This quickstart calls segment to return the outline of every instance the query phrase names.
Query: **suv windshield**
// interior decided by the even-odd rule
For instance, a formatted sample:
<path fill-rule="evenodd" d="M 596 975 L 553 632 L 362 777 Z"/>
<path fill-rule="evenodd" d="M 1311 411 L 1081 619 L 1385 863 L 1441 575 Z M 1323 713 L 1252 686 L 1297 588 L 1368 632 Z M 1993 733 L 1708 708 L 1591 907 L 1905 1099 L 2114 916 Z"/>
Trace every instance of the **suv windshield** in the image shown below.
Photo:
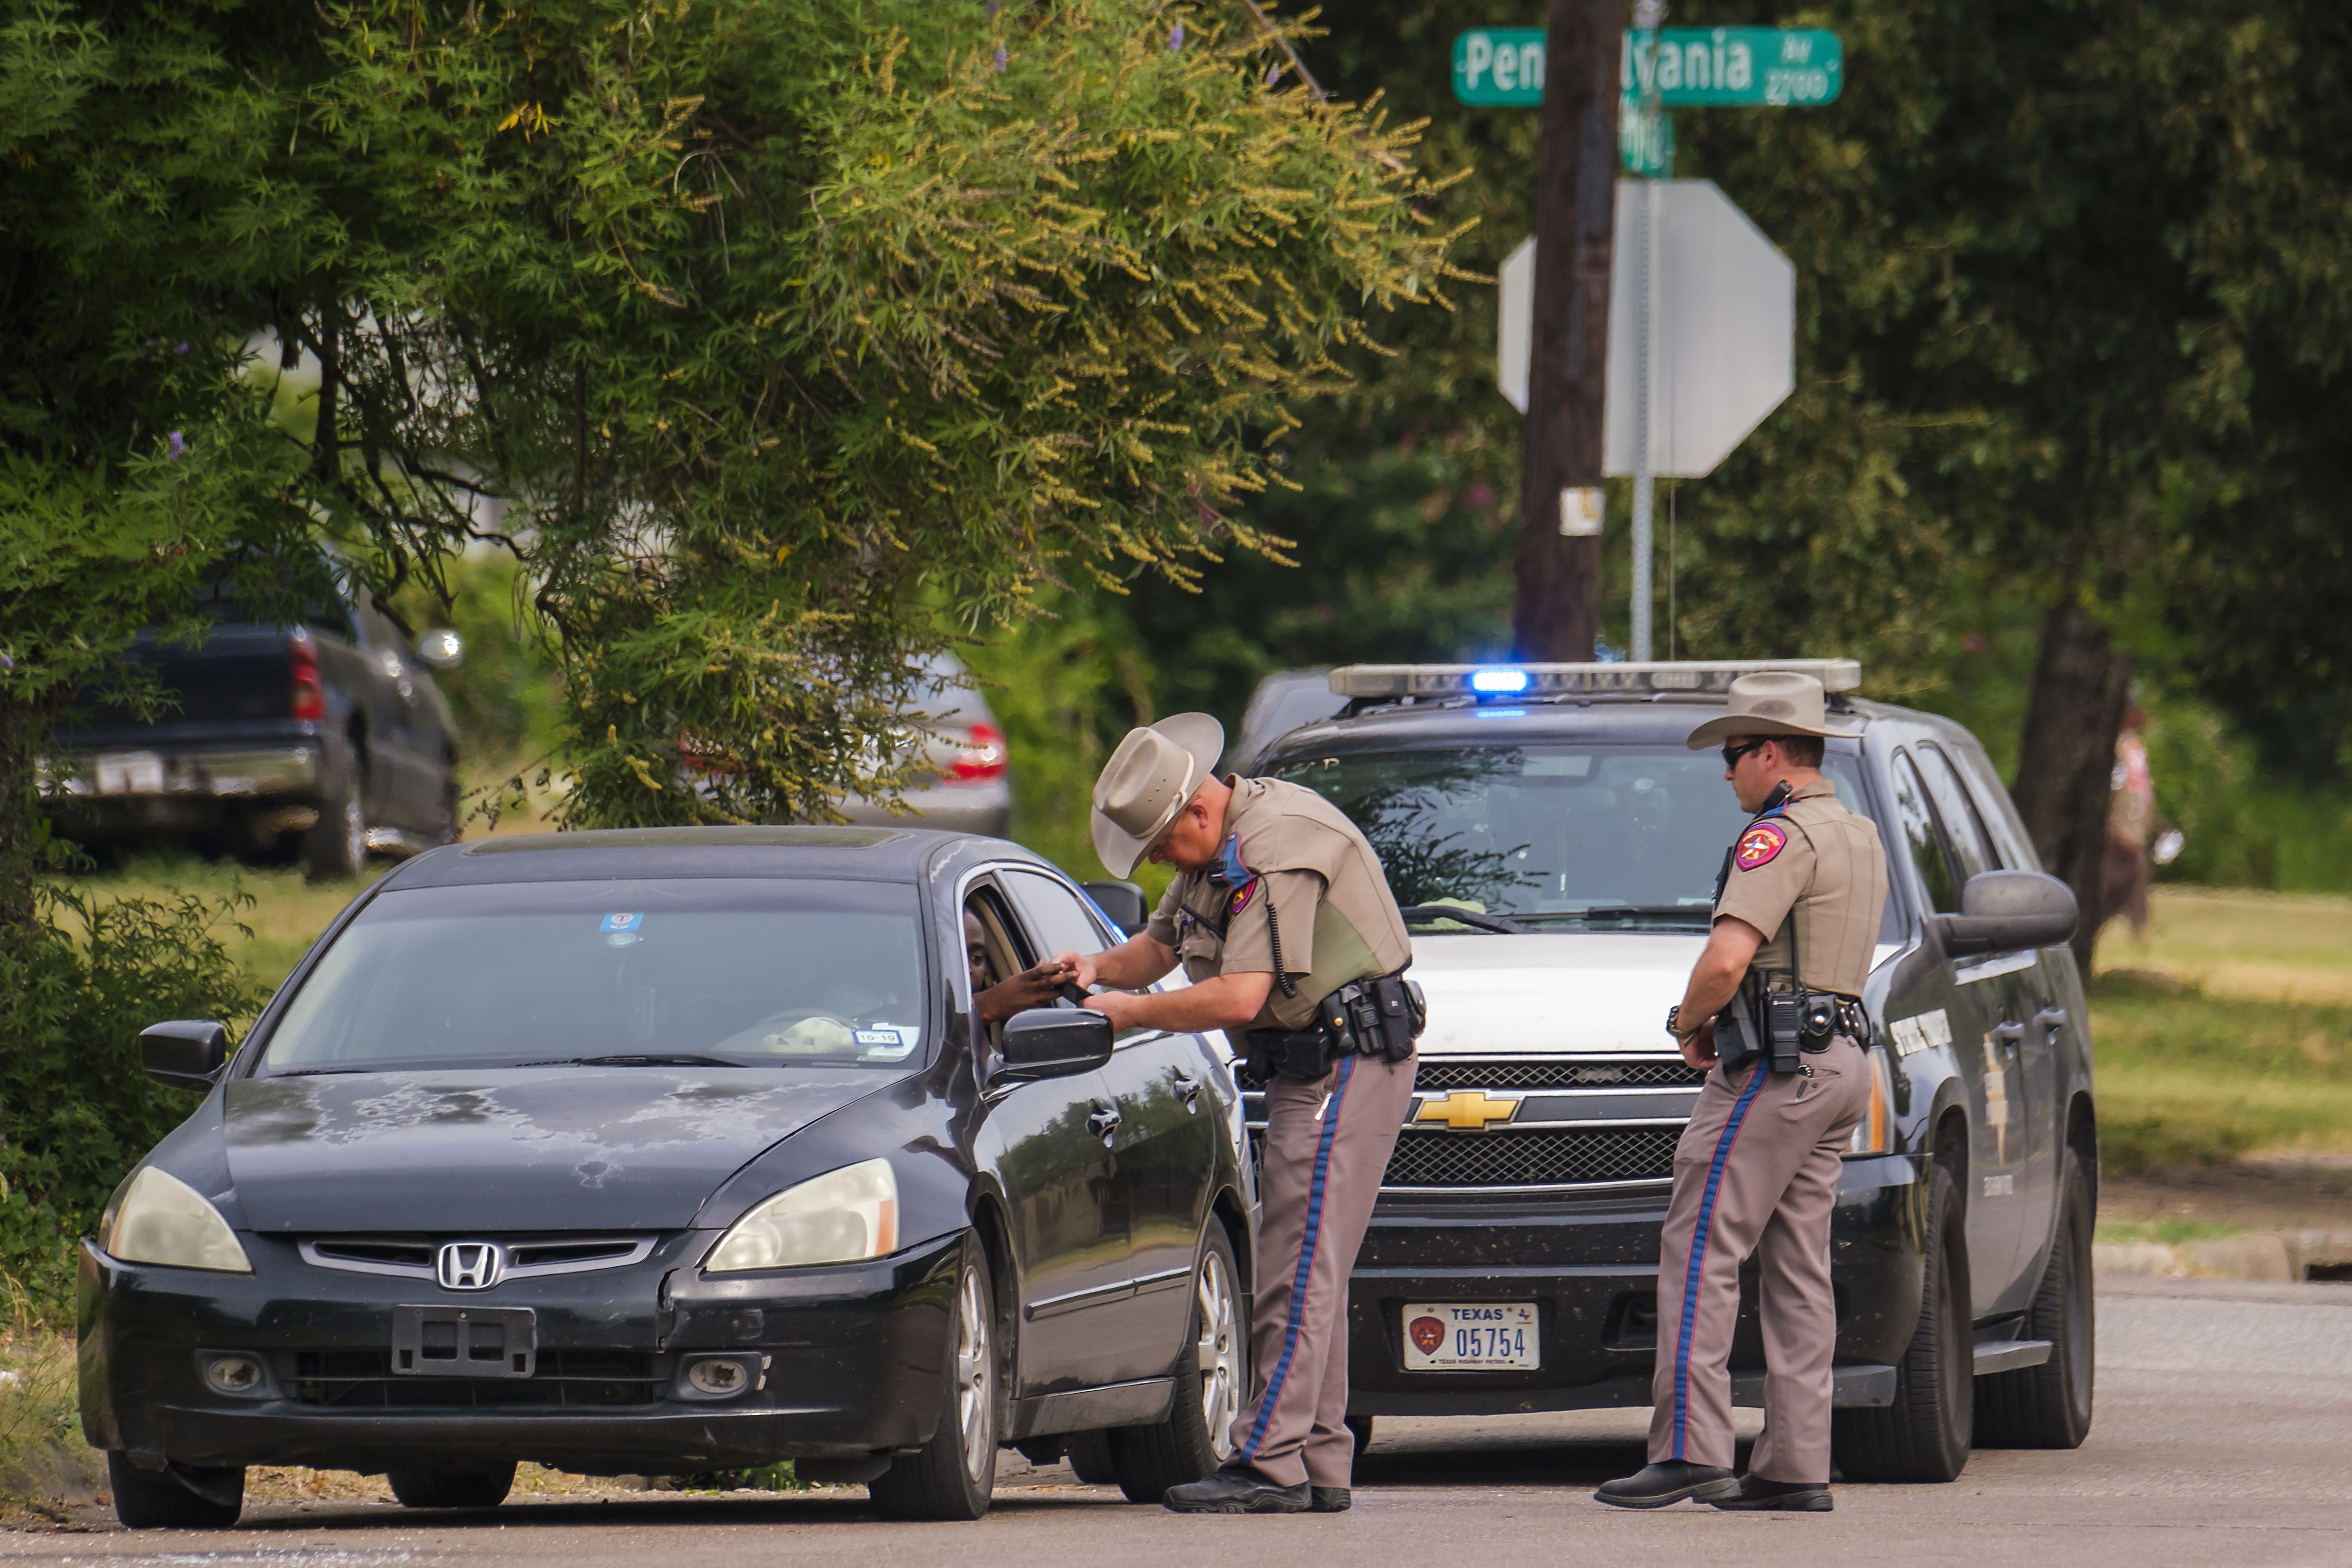
<path fill-rule="evenodd" d="M 1273 775 L 1313 788 L 1346 813 L 1374 844 L 1400 905 L 1457 902 L 1536 928 L 1705 931 L 1726 848 L 1748 819 L 1738 808 L 1716 752 L 1602 746 L 1484 745 L 1394 753 L 1357 753 L 1276 762 Z M 1856 758 L 1832 754 L 1823 767 L 1845 805 L 1864 811 Z"/>
<path fill-rule="evenodd" d="M 916 1060 L 925 1013 L 916 890 L 908 885 L 857 882 L 681 879 L 530 883 L 393 890 L 377 897 L 335 939 L 267 1040 L 264 1073 L 545 1065 L 608 1060 L 616 1065 L 817 1066 L 899 1069 Z"/>

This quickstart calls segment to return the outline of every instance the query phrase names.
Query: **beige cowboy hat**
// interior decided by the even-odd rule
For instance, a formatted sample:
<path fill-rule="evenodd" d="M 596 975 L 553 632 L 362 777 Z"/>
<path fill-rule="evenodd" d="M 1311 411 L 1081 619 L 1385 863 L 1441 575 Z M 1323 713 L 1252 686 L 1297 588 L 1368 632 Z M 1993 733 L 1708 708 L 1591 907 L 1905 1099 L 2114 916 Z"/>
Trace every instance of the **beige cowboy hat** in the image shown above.
<path fill-rule="evenodd" d="M 1209 714 L 1181 713 L 1129 731 L 1107 763 L 1092 795 L 1091 835 L 1100 859 L 1115 877 L 1126 878 L 1171 825 L 1201 784 L 1210 777 L 1225 744 L 1222 725 Z"/>
<path fill-rule="evenodd" d="M 1697 725 L 1688 735 L 1685 745 L 1694 752 L 1716 746 L 1735 736 L 1759 737 L 1783 735 L 1833 737 L 1856 733 L 1853 730 L 1829 726 L 1826 721 L 1824 687 L 1813 675 L 1791 672 L 1759 672 L 1739 676 L 1729 687 L 1727 710 Z"/>

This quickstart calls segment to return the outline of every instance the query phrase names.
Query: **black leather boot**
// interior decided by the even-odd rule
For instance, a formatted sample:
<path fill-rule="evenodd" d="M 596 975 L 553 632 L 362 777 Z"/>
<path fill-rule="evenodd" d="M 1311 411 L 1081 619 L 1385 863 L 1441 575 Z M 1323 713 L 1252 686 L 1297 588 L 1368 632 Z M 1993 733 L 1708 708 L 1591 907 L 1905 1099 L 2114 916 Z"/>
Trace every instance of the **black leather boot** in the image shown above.
<path fill-rule="evenodd" d="M 1717 1495 L 1734 1490 L 1739 1485 L 1731 1469 L 1681 1461 L 1664 1461 L 1650 1464 L 1635 1475 L 1607 1482 L 1594 1493 L 1597 1501 L 1614 1506 L 1635 1509 L 1661 1508 L 1688 1499 L 1712 1500 Z"/>
<path fill-rule="evenodd" d="M 1307 1512 L 1312 1506 L 1311 1488 L 1303 1482 L 1294 1487 L 1282 1487 L 1245 1465 L 1224 1468 L 1201 1480 L 1171 1488 L 1163 1495 L 1163 1507 L 1174 1512 L 1227 1514 Z"/>
<path fill-rule="evenodd" d="M 1736 1488 L 1706 1499 L 1718 1509 L 1747 1510 L 1833 1511 L 1833 1500 L 1827 1483 L 1783 1483 L 1751 1475 L 1739 1476 Z"/>
<path fill-rule="evenodd" d="M 1351 1489 L 1344 1487 L 1312 1486 L 1310 1511 L 1324 1513 L 1346 1511 L 1351 1508 Z"/>

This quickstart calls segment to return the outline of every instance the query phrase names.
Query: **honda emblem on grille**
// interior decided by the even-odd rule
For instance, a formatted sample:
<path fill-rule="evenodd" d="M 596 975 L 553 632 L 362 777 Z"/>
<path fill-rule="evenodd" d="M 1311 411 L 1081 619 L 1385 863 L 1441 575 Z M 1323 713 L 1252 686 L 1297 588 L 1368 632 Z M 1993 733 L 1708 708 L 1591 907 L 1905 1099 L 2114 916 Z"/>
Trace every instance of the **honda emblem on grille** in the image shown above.
<path fill-rule="evenodd" d="M 487 1289 L 498 1284 L 504 1275 L 505 1260 L 502 1250 L 495 1242 L 461 1241 L 444 1244 L 438 1250 L 436 1274 L 439 1284 L 446 1289 Z"/>

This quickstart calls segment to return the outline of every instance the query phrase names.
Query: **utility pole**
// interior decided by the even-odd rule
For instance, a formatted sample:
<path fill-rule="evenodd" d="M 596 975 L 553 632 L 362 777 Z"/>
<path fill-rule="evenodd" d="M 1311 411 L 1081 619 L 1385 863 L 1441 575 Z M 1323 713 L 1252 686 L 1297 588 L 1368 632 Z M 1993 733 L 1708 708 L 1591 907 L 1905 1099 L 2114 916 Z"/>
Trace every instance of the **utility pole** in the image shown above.
<path fill-rule="evenodd" d="M 1582 661 L 1592 658 L 1599 621 L 1603 418 L 1617 163 L 1618 73 L 1625 16 L 1624 0 L 1549 0 L 1538 174 L 1537 248 L 1514 625 L 1517 656 L 1528 660 Z"/>

